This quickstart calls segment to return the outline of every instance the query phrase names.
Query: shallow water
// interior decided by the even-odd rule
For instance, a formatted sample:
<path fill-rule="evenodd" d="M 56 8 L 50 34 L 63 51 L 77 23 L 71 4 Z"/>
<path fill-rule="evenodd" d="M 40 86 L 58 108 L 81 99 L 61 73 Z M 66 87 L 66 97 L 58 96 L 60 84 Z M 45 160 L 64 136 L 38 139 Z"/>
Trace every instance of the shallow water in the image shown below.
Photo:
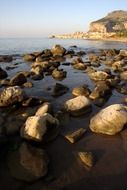
<path fill-rule="evenodd" d="M 13 190 L 23 189 L 24 190 L 61 190 L 59 189 L 68 190 L 78 190 L 76 189 L 85 190 L 114 190 L 122 190 L 127 189 L 127 182 L 126 178 L 127 174 L 127 129 L 124 129 L 120 134 L 110 137 L 110 136 L 95 134 L 89 130 L 89 126 L 90 118 L 97 112 L 103 108 L 114 103 L 121 103 L 125 96 L 119 93 L 114 90 L 112 95 L 103 107 L 100 108 L 92 104 L 92 111 L 90 114 L 76 118 L 71 117 L 64 118 L 63 125 L 64 125 L 61 129 L 61 134 L 53 142 L 46 144 L 44 148 L 46 149 L 50 157 L 49 176 L 53 177 L 54 179 L 48 182 L 41 180 L 31 184 L 27 184 L 23 182 L 13 179 L 8 171 L 6 164 L 5 154 L 0 157 L 0 179 L 1 177 L 0 189 Z M 87 84 L 91 90 L 94 88 L 94 84 L 84 72 L 73 69 L 72 66 L 65 66 L 61 65 L 60 67 L 67 71 L 67 77 L 61 81 L 57 81 L 54 79 L 50 76 L 46 76 L 40 81 L 32 81 L 34 85 L 32 89 L 24 89 L 29 96 L 43 97 L 50 101 L 53 105 L 55 112 L 59 111 L 65 101 L 72 97 L 71 90 L 72 92 L 73 87 Z M 110 42 L 74 40 L 55 40 L 49 39 L 49 41 L 44 44 L 44 40 L 29 40 L 24 41 L 10 40 L 2 40 L 3 48 L 0 42 L 0 54 L 20 54 L 35 51 L 42 49 L 51 47 L 54 44 L 59 43 L 67 47 L 71 45 L 78 45 L 79 48 L 92 50 L 106 48 L 126 48 L 126 45 L 122 43 Z M 24 62 L 20 56 L 16 56 L 14 61 L 11 63 L 1 63 L 2 68 L 4 69 L 11 64 L 12 65 L 18 62 L 17 68 L 7 71 L 10 77 L 14 76 L 19 71 L 30 70 L 30 63 Z M 95 156 L 95 165 L 90 171 L 86 169 L 76 154 L 80 151 L 92 151 Z M 70 144 L 62 135 L 81 127 L 85 128 L 88 130 L 82 139 L 75 144 Z M 55 98 L 51 96 L 52 89 L 56 82 L 59 82 L 68 86 L 70 91 L 62 96 Z M 9 117 L 15 118 L 28 109 L 26 108 L 19 108 L 12 111 L 7 115 Z M 1 109 L 1 114 L 3 114 L 3 109 Z"/>
<path fill-rule="evenodd" d="M 105 49 L 110 49 L 114 48 L 119 49 L 127 49 L 127 43 L 119 42 L 115 42 L 103 41 L 91 40 L 67 39 L 65 40 L 61 39 L 57 39 L 39 38 L 22 38 L 18 39 L 14 38 L 8 39 L 4 39 L 0 38 L 0 54 L 21 54 L 29 52 L 38 51 L 48 48 L 51 48 L 53 45 L 58 44 L 59 44 L 65 47 L 66 48 L 70 47 L 68 46 L 76 45 L 80 48 L 86 50 Z"/>

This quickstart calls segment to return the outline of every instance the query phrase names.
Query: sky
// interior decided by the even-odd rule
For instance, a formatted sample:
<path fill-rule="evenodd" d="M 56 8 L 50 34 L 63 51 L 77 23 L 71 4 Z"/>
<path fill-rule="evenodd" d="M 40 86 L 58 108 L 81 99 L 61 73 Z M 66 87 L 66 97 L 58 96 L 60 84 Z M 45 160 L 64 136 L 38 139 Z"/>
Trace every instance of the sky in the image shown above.
<path fill-rule="evenodd" d="M 13 37 L 17 38 L 28 37 L 45 37 L 53 34 L 57 34 L 72 33 L 78 31 L 82 31 L 86 32 L 89 28 L 90 22 L 94 21 L 103 17 L 108 13 L 117 10 L 127 10 L 127 0 L 0 0 L 0 38 L 9 38 Z"/>

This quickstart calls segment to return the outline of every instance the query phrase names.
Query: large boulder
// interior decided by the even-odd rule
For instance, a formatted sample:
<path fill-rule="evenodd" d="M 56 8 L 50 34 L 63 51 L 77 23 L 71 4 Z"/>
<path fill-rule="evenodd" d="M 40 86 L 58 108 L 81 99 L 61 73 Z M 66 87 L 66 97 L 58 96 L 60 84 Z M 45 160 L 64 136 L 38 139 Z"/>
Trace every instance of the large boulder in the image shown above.
<path fill-rule="evenodd" d="M 15 87 L 9 87 L 4 89 L 0 95 L 0 107 L 6 107 L 22 101 L 23 101 L 25 94 L 23 90 L 19 87 L 17 86 L 13 86 Z"/>
<path fill-rule="evenodd" d="M 66 50 L 66 49 L 59 45 L 55 45 L 51 50 L 51 51 L 54 57 L 55 56 L 63 56 L 65 54 Z"/>
<path fill-rule="evenodd" d="M 36 142 L 41 142 L 44 138 L 44 136 L 48 130 L 48 124 L 53 125 L 57 125 L 59 124 L 58 120 L 51 115 L 47 113 L 46 113 L 41 116 L 40 115 L 39 111 L 38 112 L 35 116 L 28 117 L 24 125 L 21 129 L 21 136 L 26 139 L 31 140 L 38 141 Z"/>
<path fill-rule="evenodd" d="M 91 104 L 89 99 L 84 96 L 78 96 L 78 97 L 71 99 L 65 102 L 64 107 L 64 109 L 68 112 L 73 116 L 79 116 L 89 112 L 90 110 L 91 112 Z"/>
<path fill-rule="evenodd" d="M 110 135 L 114 135 L 121 131 L 123 128 L 127 123 L 127 106 L 120 104 L 116 104 L 109 106 L 103 109 L 93 117 L 90 121 L 90 128 L 93 132 L 98 133 L 100 133 Z"/>
<path fill-rule="evenodd" d="M 19 150 L 12 151 L 11 150 L 7 156 L 7 162 L 9 170 L 12 176 L 13 177 L 19 180 L 22 180 L 28 182 L 33 182 L 43 177 L 47 174 L 48 170 L 48 167 L 49 159 L 46 153 L 43 149 L 39 149 L 25 143 L 22 143 L 18 149 Z"/>
<path fill-rule="evenodd" d="M 7 77 L 8 75 L 6 71 L 4 71 L 0 66 L 0 79 L 3 79 Z"/>
<path fill-rule="evenodd" d="M 90 78 L 91 79 L 95 81 L 103 81 L 107 79 L 108 77 L 109 79 L 109 74 L 103 71 L 98 71 L 94 72 L 88 73 Z"/>

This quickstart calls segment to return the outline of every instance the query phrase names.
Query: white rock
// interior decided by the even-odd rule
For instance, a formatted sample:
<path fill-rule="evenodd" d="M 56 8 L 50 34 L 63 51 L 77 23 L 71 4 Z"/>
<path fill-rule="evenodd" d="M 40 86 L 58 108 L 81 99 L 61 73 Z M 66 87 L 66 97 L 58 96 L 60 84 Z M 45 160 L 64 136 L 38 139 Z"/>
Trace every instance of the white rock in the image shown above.
<path fill-rule="evenodd" d="M 127 125 L 127 106 L 125 106 L 121 104 L 115 104 L 110 106 L 109 106 L 104 109 L 103 109 L 92 118 L 90 122 L 90 128 L 93 132 L 98 133 L 100 133 L 110 135 L 114 135 L 122 130 L 125 125 L 126 123 Z"/>
<path fill-rule="evenodd" d="M 42 116 L 46 113 L 49 113 L 51 110 L 51 104 L 47 102 L 45 102 L 37 111 L 35 115 L 38 116 Z"/>
<path fill-rule="evenodd" d="M 21 128 L 21 136 L 24 138 L 33 140 L 37 141 L 41 141 L 43 140 L 43 136 L 44 136 L 47 130 L 47 122 L 51 124 L 55 124 L 57 125 L 59 124 L 58 120 L 51 115 L 47 113 L 46 113 L 44 114 L 42 115 L 44 116 L 39 116 L 35 115 L 35 116 L 28 117 L 25 123 L 24 127 Z"/>
<path fill-rule="evenodd" d="M 90 112 L 91 107 L 91 103 L 89 99 L 84 96 L 78 96 L 78 97 L 71 99 L 67 101 L 66 101 L 64 106 L 65 110 L 71 113 L 71 115 L 75 116 L 79 116 L 88 112 L 89 110 Z"/>

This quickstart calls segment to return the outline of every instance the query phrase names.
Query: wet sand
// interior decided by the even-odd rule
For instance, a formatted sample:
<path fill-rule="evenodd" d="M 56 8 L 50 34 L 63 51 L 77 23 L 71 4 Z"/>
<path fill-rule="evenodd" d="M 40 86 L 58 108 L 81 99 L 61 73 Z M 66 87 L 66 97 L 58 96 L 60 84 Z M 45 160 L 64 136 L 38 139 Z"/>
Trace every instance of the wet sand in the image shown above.
<path fill-rule="evenodd" d="M 127 130 L 126 128 L 121 132 L 117 135 L 111 136 L 96 134 L 92 133 L 89 129 L 89 122 L 91 117 L 100 110 L 105 107 L 114 103 L 121 103 L 125 96 L 119 93 L 114 90 L 112 95 L 103 107 L 100 108 L 93 105 L 91 113 L 87 115 L 80 117 L 76 118 L 70 117 L 65 117 L 63 121 L 63 125 L 61 128 L 61 132 L 57 138 L 53 141 L 43 146 L 47 151 L 50 158 L 50 162 L 48 176 L 33 183 L 26 183 L 13 179 L 7 169 L 6 160 L 6 150 L 9 145 L 1 145 L 0 154 L 0 178 L 1 180 L 0 185 L 0 189 L 13 190 L 72 190 L 78 190 L 76 189 L 85 190 L 122 190 L 127 189 L 127 182 L 126 178 L 127 174 Z M 93 89 L 93 83 L 83 71 L 74 70 L 71 66 L 62 66 L 60 67 L 67 71 L 67 77 L 62 81 L 59 82 L 66 85 L 69 87 L 69 92 L 60 97 L 54 98 L 50 95 L 53 87 L 57 81 L 50 76 L 46 76 L 43 80 L 38 81 L 34 81 L 34 87 L 31 89 L 25 89 L 26 93 L 32 96 L 43 97 L 49 100 L 53 105 L 55 112 L 59 111 L 65 101 L 72 97 L 71 91 L 75 86 L 79 86 L 87 83 L 91 90 Z M 92 151 L 95 156 L 95 166 L 91 169 L 85 168 L 83 164 L 79 159 L 77 155 L 78 151 Z M 74 144 L 69 143 L 62 135 L 77 129 L 81 127 L 89 130 L 87 132 L 81 140 Z M 25 70 L 29 70 L 31 64 L 23 62 L 21 58 L 17 57 L 18 58 L 10 64 L 16 63 L 16 62 L 20 63 L 17 68 L 9 71 L 8 70 L 9 76 L 13 76 L 17 71 Z M 16 110 L 9 113 L 13 117 L 24 112 L 25 107 L 24 109 L 19 108 L 19 110 Z M 1 64 L 3 69 L 11 63 Z M 17 137 L 13 137 L 15 143 L 17 141 Z M 0 110 L 3 114 L 3 109 Z M 51 90 L 48 89 L 50 86 Z M 84 56 L 84 60 L 86 59 Z"/>

